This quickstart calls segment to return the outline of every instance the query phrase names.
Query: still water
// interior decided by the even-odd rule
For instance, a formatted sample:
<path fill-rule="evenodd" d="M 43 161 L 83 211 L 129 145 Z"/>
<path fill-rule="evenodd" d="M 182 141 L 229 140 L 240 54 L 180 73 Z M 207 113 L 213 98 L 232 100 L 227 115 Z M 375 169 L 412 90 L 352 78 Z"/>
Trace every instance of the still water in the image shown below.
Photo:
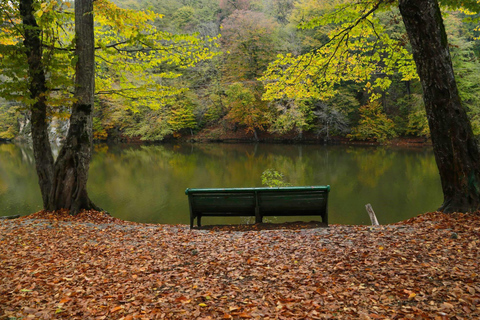
<path fill-rule="evenodd" d="M 438 208 L 442 201 L 440 182 L 432 150 L 379 147 L 301 145 L 263 144 L 168 144 L 151 146 L 113 145 L 96 145 L 90 169 L 89 194 L 96 204 L 108 211 L 114 216 L 126 220 L 152 223 L 189 224 L 189 214 L 187 197 L 184 193 L 186 188 L 261 187 L 261 173 L 267 169 L 274 169 L 284 174 L 285 180 L 294 186 L 331 185 L 329 200 L 329 222 L 335 224 L 369 224 L 369 218 L 364 204 L 371 203 L 381 224 L 397 222 Z M 0 216 L 19 214 L 23 215 L 41 210 L 41 200 L 34 167 L 32 148 L 10 144 L 0 144 Z M 245 218 L 204 218 L 204 224 L 215 224 L 247 222 Z M 296 218 L 270 218 L 274 222 L 300 220 Z M 307 217 L 307 221 L 315 217 Z"/>

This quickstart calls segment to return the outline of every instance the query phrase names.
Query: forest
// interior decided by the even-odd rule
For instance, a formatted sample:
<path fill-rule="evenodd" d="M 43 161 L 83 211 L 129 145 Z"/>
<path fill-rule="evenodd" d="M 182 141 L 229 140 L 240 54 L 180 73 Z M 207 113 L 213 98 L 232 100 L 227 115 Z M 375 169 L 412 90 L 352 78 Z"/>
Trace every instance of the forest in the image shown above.
<path fill-rule="evenodd" d="M 25 152 L 15 143 L 0 144 L 0 176 L 0 197 L 26 200 L 34 194 L 19 181 L 36 171 L 43 210 L 19 218 L 7 204 L 7 216 L 0 217 L 0 319 L 480 319 L 480 301 L 480 154 L 474 132 L 479 136 L 477 16 L 471 12 L 480 12 L 479 0 L 218 0 L 111 1 L 106 0 L 0 0 L 0 54 L 1 140 L 32 138 L 33 152 Z M 376 212 L 388 216 L 397 203 L 410 201 L 413 193 L 426 203 L 423 173 L 439 174 L 444 201 L 439 209 L 389 225 L 319 225 L 314 222 L 229 225 L 193 228 L 180 224 L 148 224 L 122 220 L 102 209 L 101 193 L 133 187 L 135 191 L 119 192 L 116 201 L 137 217 L 147 211 L 132 204 L 135 197 L 161 215 L 188 215 L 186 208 L 176 212 L 158 197 L 174 198 L 167 191 L 183 196 L 186 187 L 227 187 L 228 178 L 239 175 L 242 185 L 254 185 L 258 179 L 287 183 L 280 172 L 266 169 L 271 157 L 291 176 L 332 186 L 332 201 L 337 193 L 347 198 L 329 202 L 330 214 L 341 211 L 350 216 L 354 211 L 336 203 L 354 203 L 352 194 L 361 196 L 362 205 L 373 197 L 371 186 L 381 181 L 377 189 L 388 207 Z M 429 148 L 399 148 L 411 161 L 397 162 L 401 156 L 382 147 L 259 144 L 244 144 L 246 152 L 225 144 L 168 144 L 151 146 L 118 144 L 119 153 L 102 151 L 113 145 L 93 143 L 92 127 L 96 140 L 135 140 L 195 139 L 203 134 L 214 140 L 222 135 L 247 133 L 256 140 L 264 133 L 289 135 L 298 139 L 313 135 L 324 141 L 337 138 L 384 143 L 395 137 L 431 138 L 433 154 L 425 158 Z M 260 150 L 262 146 L 281 149 L 283 156 Z M 48 138 L 65 141 L 60 149 L 53 148 Z M 92 199 L 86 190 L 90 166 L 92 186 Z M 396 168 L 396 176 L 387 176 L 388 168 Z M 354 161 L 341 162 L 337 156 L 347 156 Z M 354 181 L 356 174 L 366 181 L 362 185 Z M 193 149 L 204 148 L 202 155 Z"/>
<path fill-rule="evenodd" d="M 285 134 L 300 140 L 306 133 L 326 142 L 334 137 L 383 143 L 395 137 L 414 137 L 429 138 L 429 129 L 422 97 L 422 90 L 415 68 L 407 35 L 397 7 L 389 6 L 375 12 L 357 26 L 340 45 L 336 42 L 346 21 L 357 8 L 343 0 L 318 1 L 314 0 L 165 0 L 115 0 L 98 2 L 95 13 L 96 71 L 95 110 L 93 124 L 95 140 L 110 141 L 135 140 L 158 141 L 166 139 L 189 139 L 200 133 L 213 140 L 224 134 L 234 135 L 248 133 L 256 140 L 260 132 Z M 39 11 L 45 40 L 44 55 L 49 56 L 50 124 L 51 139 L 61 140 L 68 126 L 68 108 L 73 84 L 72 19 L 68 14 L 71 9 L 67 1 L 58 7 L 47 1 Z M 452 58 L 460 95 L 470 117 L 475 135 L 480 135 L 480 47 L 477 17 L 465 10 L 453 11 L 443 10 Z M 15 45 L 16 34 L 7 10 L 2 10 L 0 44 L 0 139 L 7 140 L 28 138 L 30 134 L 30 114 L 23 90 L 21 64 L 22 54 Z M 342 4 L 346 10 L 337 10 Z"/>

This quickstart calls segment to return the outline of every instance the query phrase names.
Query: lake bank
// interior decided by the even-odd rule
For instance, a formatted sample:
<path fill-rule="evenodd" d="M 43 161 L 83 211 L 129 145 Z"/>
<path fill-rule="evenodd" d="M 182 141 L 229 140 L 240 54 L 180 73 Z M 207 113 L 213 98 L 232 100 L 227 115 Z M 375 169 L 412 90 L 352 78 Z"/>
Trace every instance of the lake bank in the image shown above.
<path fill-rule="evenodd" d="M 142 319 L 220 319 L 401 319 L 405 318 L 440 319 L 472 319 L 480 317 L 480 241 L 480 216 L 476 215 L 430 213 L 396 224 L 377 227 L 336 225 L 327 228 L 251 231 L 246 232 L 191 230 L 185 225 L 158 225 L 127 222 L 90 211 L 84 216 L 56 218 L 39 214 L 15 220 L 0 221 L 0 317 L 29 317 L 39 319 Z"/>
<path fill-rule="evenodd" d="M 307 144 L 330 145 L 374 146 L 392 146 L 413 147 L 417 148 L 426 147 L 431 147 L 432 143 L 431 139 L 424 136 L 401 136 L 393 138 L 380 142 L 373 140 L 359 140 L 347 138 L 346 135 L 331 135 L 327 136 L 311 131 L 300 132 L 296 130 L 291 130 L 283 133 L 264 130 L 258 130 L 255 132 L 244 127 L 224 124 L 225 125 L 218 124 L 205 127 L 195 132 L 186 130 L 165 136 L 162 140 L 142 140 L 142 136 L 129 136 L 118 132 L 114 135 L 110 135 L 103 139 L 94 139 L 95 144 L 127 143 L 131 144 L 146 145 L 170 143 L 229 143 L 233 144 L 238 143 L 263 143 L 286 144 Z"/>
<path fill-rule="evenodd" d="M 335 136 L 325 137 L 309 131 L 301 134 L 294 130 L 284 133 L 274 133 L 266 131 L 262 131 L 258 130 L 256 137 L 254 132 L 241 128 L 234 130 L 226 128 L 222 126 L 206 127 L 199 132 L 192 135 L 185 134 L 179 135 L 175 138 L 172 137 L 167 140 L 173 142 L 177 141 L 203 143 L 219 142 L 224 143 L 273 143 L 296 144 L 326 144 L 333 145 L 340 144 L 344 145 L 373 146 L 382 146 L 380 145 L 411 147 L 432 147 L 431 139 L 423 137 L 400 137 L 389 140 L 382 143 L 373 141 L 352 140 L 348 138 L 340 136 Z"/>

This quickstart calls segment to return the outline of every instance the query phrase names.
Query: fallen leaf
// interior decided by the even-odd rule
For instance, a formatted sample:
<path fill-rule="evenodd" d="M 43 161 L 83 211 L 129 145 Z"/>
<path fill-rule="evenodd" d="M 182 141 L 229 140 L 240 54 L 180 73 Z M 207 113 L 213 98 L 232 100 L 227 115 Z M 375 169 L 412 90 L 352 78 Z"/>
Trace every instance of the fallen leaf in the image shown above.
<path fill-rule="evenodd" d="M 114 313 L 118 311 L 123 309 L 125 307 L 121 306 L 118 306 L 113 308 L 109 311 L 112 313 Z"/>

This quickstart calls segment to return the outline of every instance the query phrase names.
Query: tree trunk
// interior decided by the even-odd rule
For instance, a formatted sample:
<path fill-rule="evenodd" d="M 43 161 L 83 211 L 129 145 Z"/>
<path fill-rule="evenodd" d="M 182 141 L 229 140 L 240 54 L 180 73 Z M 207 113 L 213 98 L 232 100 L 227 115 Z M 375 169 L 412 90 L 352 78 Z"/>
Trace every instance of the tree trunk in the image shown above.
<path fill-rule="evenodd" d="M 93 0 L 77 0 L 75 4 L 75 18 L 76 52 L 78 59 L 76 67 L 75 89 L 74 96 L 77 100 L 72 107 L 72 111 L 70 119 L 70 125 L 65 142 L 56 161 L 54 175 L 51 202 L 48 209 L 54 210 L 68 208 L 71 214 L 76 214 L 82 209 L 98 209 L 89 198 L 86 188 L 93 144 L 92 122 L 93 118 L 94 94 L 94 77 L 95 73 L 94 56 L 94 33 Z"/>
<path fill-rule="evenodd" d="M 253 129 L 254 137 L 254 141 L 257 142 L 259 141 L 257 130 L 257 129 L 255 126 Z"/>
<path fill-rule="evenodd" d="M 40 29 L 35 19 L 34 15 L 33 0 L 20 0 L 20 12 L 24 29 L 24 44 L 26 51 L 28 65 L 30 98 L 34 100 L 31 117 L 32 125 L 32 136 L 35 162 L 44 208 L 47 208 L 50 201 L 50 193 L 52 186 L 52 179 L 53 175 L 54 161 L 48 136 L 48 127 L 46 97 L 47 91 L 44 67 L 42 59 L 42 46 L 40 38 Z"/>
<path fill-rule="evenodd" d="M 413 50 L 413 54 L 424 93 L 424 101 L 430 128 L 436 162 L 439 170 L 444 197 L 444 202 L 439 210 L 446 212 L 472 212 L 480 209 L 480 154 L 477 143 L 473 134 L 470 122 L 460 100 L 455 79 L 444 26 L 437 0 L 399 0 L 399 7 Z"/>
<path fill-rule="evenodd" d="M 56 161 L 54 160 L 48 135 L 48 123 L 46 98 L 48 91 L 46 86 L 45 69 L 42 58 L 42 45 L 39 28 L 34 16 L 33 0 L 20 0 L 20 12 L 24 27 L 24 43 L 29 69 L 29 89 L 31 97 L 34 101 L 31 118 L 32 126 L 32 136 L 36 169 L 43 201 L 44 209 L 49 210 L 68 209 L 72 215 L 83 209 L 100 209 L 94 205 L 88 196 L 86 189 L 89 166 L 92 150 L 92 128 L 94 85 L 94 43 L 93 20 L 93 0 L 81 0 L 75 1 L 75 29 L 76 33 L 78 62 L 76 67 L 75 92 L 76 101 L 72 108 L 69 131 L 65 142 Z"/>

